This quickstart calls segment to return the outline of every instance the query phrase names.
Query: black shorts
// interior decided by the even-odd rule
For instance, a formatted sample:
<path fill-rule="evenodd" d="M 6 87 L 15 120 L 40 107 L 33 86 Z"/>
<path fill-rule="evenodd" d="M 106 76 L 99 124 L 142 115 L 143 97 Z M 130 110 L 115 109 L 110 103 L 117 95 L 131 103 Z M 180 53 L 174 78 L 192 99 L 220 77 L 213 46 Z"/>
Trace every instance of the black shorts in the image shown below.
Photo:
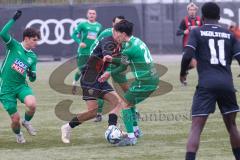
<path fill-rule="evenodd" d="M 83 96 L 83 100 L 95 100 L 99 98 L 103 98 L 105 94 L 106 94 L 110 92 L 114 91 L 111 85 L 106 81 L 102 83 L 101 83 L 97 81 L 93 83 L 89 83 L 85 81 L 84 82 L 82 78 L 81 81 L 81 85 Z"/>
<path fill-rule="evenodd" d="M 235 91 L 225 90 L 212 90 L 200 87 L 197 87 L 193 98 L 192 111 L 192 116 L 207 116 L 211 113 L 214 113 L 215 111 L 216 105 L 216 101 L 222 114 L 226 114 L 234 112 L 239 112 L 239 107 L 237 103 Z"/>

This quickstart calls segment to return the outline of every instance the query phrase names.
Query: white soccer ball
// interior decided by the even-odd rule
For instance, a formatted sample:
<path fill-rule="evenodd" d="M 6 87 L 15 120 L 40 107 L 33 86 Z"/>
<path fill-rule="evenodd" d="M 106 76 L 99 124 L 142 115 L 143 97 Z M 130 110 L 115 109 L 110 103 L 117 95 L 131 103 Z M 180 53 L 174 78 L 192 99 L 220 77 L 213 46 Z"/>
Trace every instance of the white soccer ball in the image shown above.
<path fill-rule="evenodd" d="M 119 143 L 121 139 L 122 135 L 122 131 L 117 127 L 113 125 L 109 126 L 105 133 L 105 138 L 109 143 L 114 144 Z"/>

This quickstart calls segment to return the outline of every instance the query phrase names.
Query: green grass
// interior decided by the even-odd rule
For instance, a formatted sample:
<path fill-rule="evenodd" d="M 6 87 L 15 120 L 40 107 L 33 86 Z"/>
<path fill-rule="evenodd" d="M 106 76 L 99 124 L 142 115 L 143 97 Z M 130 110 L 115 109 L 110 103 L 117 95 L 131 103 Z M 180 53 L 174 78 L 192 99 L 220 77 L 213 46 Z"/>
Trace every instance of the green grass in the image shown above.
<path fill-rule="evenodd" d="M 38 63 L 38 79 L 35 83 L 31 84 L 36 94 L 38 106 L 36 114 L 32 122 L 34 127 L 38 129 L 38 135 L 34 137 L 28 135 L 25 129 L 22 129 L 24 133 L 27 143 L 23 145 L 15 143 L 15 137 L 10 128 L 10 120 L 7 114 L 1 107 L 0 112 L 0 160 L 24 160 L 28 159 L 41 160 L 69 160 L 90 159 L 97 160 L 108 159 L 126 160 L 130 159 L 147 160 L 171 160 L 184 159 L 185 151 L 185 146 L 188 133 L 191 122 L 189 118 L 189 114 L 195 87 L 197 80 L 196 71 L 191 71 L 188 78 L 189 86 L 183 88 L 179 83 L 179 62 L 174 61 L 172 62 L 164 61 L 159 57 L 161 64 L 167 66 L 168 71 L 161 79 L 170 83 L 173 85 L 173 89 L 170 93 L 160 96 L 150 98 L 137 106 L 142 114 L 142 120 L 140 123 L 144 136 L 138 142 L 136 146 L 130 147 L 113 147 L 106 142 L 104 138 L 104 134 L 107 124 L 107 117 L 104 115 L 104 121 L 97 124 L 91 121 L 87 122 L 73 130 L 72 135 L 72 143 L 68 145 L 63 144 L 60 139 L 60 128 L 65 122 L 57 118 L 54 112 L 55 105 L 62 100 L 69 99 L 74 101 L 70 111 L 76 113 L 86 109 L 85 103 L 81 99 L 81 97 L 61 94 L 54 91 L 49 87 L 48 80 L 51 73 L 61 63 Z M 218 110 L 210 117 L 201 138 L 201 143 L 198 155 L 198 160 L 220 160 L 218 159 L 230 160 L 234 159 L 232 155 L 227 133 Z M 236 76 L 239 72 L 238 64 L 234 63 L 232 67 L 236 88 L 240 90 L 240 83 Z M 22 115 L 24 114 L 24 106 L 19 103 L 19 110 Z M 66 83 L 71 84 L 72 73 L 67 79 Z M 156 116 L 157 120 L 150 119 L 151 113 Z M 239 100 L 239 92 L 237 95 Z"/>

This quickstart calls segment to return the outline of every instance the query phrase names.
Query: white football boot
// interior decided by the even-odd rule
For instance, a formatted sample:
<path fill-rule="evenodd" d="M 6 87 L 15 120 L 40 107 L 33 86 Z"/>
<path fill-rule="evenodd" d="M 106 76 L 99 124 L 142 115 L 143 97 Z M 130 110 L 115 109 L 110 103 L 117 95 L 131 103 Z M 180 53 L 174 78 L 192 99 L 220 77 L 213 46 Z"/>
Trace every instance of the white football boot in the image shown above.
<path fill-rule="evenodd" d="M 70 143 L 70 139 L 71 133 L 72 128 L 70 127 L 68 123 L 64 125 L 61 127 L 61 138 L 63 143 Z"/>
<path fill-rule="evenodd" d="M 22 144 L 26 143 L 26 141 L 24 137 L 22 132 L 18 133 L 20 134 L 16 134 L 16 139 L 17 143 Z"/>
<path fill-rule="evenodd" d="M 25 120 L 23 121 L 22 122 L 22 126 L 24 126 L 27 130 L 30 135 L 34 136 L 38 133 L 36 131 L 32 126 L 31 122 Z"/>

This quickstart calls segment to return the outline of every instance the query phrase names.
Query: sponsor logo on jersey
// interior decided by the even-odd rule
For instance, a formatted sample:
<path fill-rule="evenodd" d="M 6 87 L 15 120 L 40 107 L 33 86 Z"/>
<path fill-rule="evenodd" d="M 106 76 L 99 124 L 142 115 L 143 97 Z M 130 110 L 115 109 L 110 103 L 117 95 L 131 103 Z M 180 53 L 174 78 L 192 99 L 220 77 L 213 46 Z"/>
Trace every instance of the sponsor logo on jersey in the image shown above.
<path fill-rule="evenodd" d="M 21 61 L 17 59 L 16 59 L 12 65 L 12 69 L 23 75 L 26 70 L 28 66 Z"/>
<path fill-rule="evenodd" d="M 93 89 L 89 89 L 88 91 L 89 95 L 93 95 L 94 91 Z"/>
<path fill-rule="evenodd" d="M 94 32 L 89 31 L 87 37 L 89 39 L 95 40 L 97 38 L 97 34 L 98 33 Z"/>

